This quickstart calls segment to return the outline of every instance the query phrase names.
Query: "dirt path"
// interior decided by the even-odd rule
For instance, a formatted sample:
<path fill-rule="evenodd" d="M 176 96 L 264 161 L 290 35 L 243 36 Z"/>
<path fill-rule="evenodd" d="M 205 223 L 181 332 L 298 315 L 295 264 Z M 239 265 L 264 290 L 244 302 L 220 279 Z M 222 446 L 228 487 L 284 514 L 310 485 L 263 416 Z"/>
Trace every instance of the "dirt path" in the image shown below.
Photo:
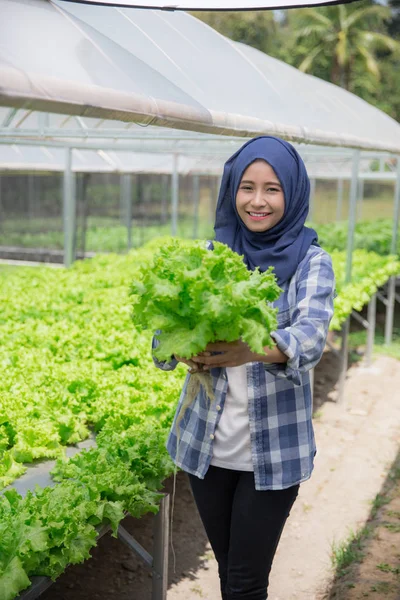
<path fill-rule="evenodd" d="M 346 405 L 338 406 L 335 402 L 335 387 L 337 364 L 334 357 L 327 352 L 318 367 L 315 403 L 318 409 L 315 423 L 318 451 L 315 470 L 311 480 L 303 485 L 284 532 L 271 575 L 270 600 L 321 600 L 331 581 L 332 573 L 330 558 L 332 541 L 340 542 L 348 538 L 350 530 L 355 531 L 365 523 L 371 510 L 371 502 L 380 490 L 399 449 L 400 435 L 400 370 L 398 361 L 387 357 L 377 358 L 372 369 L 366 370 L 354 365 L 350 370 L 346 388 Z M 151 579 L 138 560 L 117 540 L 105 535 L 93 552 L 93 558 L 84 564 L 72 567 L 42 596 L 43 600 L 151 600 Z M 173 537 L 176 554 L 176 573 L 170 556 L 170 567 L 168 600 L 219 600 L 219 589 L 216 565 L 195 508 L 184 473 L 179 473 L 177 483 Z M 147 516 L 139 521 L 129 518 L 123 523 L 144 546 L 151 550 L 151 534 L 152 518 Z"/>

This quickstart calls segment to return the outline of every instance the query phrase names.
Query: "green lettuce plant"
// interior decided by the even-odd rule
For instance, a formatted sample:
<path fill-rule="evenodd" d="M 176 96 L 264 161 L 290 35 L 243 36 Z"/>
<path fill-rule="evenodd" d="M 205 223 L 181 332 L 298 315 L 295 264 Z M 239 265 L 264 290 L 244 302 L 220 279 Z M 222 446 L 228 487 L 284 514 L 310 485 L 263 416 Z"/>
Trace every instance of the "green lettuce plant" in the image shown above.
<path fill-rule="evenodd" d="M 175 240 L 160 248 L 155 254 L 151 262 L 142 266 L 131 286 L 133 312 L 136 328 L 158 330 L 159 345 L 154 354 L 159 360 L 169 360 L 174 354 L 187 358 L 202 352 L 209 342 L 222 341 L 232 342 L 241 338 L 254 352 L 262 353 L 265 346 L 272 346 L 270 334 L 277 326 L 276 310 L 270 304 L 279 297 L 280 291 L 271 268 L 262 274 L 258 269 L 249 272 L 242 258 L 227 246 L 214 241 L 214 250 L 210 251 L 200 242 L 190 242 Z"/>

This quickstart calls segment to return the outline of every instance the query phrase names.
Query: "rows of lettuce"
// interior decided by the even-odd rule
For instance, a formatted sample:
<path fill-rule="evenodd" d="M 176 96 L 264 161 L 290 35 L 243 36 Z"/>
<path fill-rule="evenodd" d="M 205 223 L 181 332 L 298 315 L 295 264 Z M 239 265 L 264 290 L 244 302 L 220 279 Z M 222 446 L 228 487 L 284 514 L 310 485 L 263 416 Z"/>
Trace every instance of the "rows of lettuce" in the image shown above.
<path fill-rule="evenodd" d="M 165 450 L 165 439 L 172 419 L 185 371 L 181 365 L 175 372 L 162 372 L 154 368 L 150 354 L 151 333 L 139 333 L 132 322 L 129 289 L 137 268 L 151 251 L 142 249 L 123 256 L 98 256 L 94 260 L 76 263 L 70 270 L 41 269 L 24 269 L 0 272 L 0 327 L 2 342 L 0 350 L 0 488 L 8 485 L 25 471 L 27 463 L 46 458 L 59 458 L 53 476 L 59 483 L 54 488 L 38 489 L 22 499 L 13 488 L 5 492 L 0 501 L 0 598 L 7 600 L 29 585 L 29 577 L 35 573 L 56 578 L 69 564 L 83 561 L 96 541 L 96 527 L 104 521 L 111 522 L 114 532 L 126 511 L 137 516 L 156 509 L 163 480 L 174 470 Z M 345 253 L 332 252 L 338 292 L 332 328 L 338 328 L 353 308 L 359 309 L 388 277 L 400 272 L 399 264 L 394 257 L 384 257 L 361 250 L 354 253 L 353 281 L 344 286 Z M 97 432 L 97 447 L 84 451 L 67 461 L 63 460 L 64 448 L 86 438 L 91 430 Z"/>
<path fill-rule="evenodd" d="M 367 250 L 386 256 L 391 253 L 391 248 L 393 232 L 393 219 L 375 219 L 373 220 L 362 220 L 355 224 L 354 239 L 354 248 Z M 326 224 L 311 224 L 318 231 L 319 244 L 329 251 L 336 250 L 346 250 L 347 246 L 348 226 L 348 221 L 338 221 L 338 222 Z M 400 237 L 398 237 L 396 247 L 396 254 L 400 255 Z"/>
<path fill-rule="evenodd" d="M 49 231 L 42 231 L 43 225 L 42 220 L 21 221 L 8 219 L 3 225 L 2 245 L 36 248 L 50 248 L 63 249 L 63 234 L 61 230 L 59 221 L 48 220 Z M 89 217 L 85 243 L 86 251 L 100 252 L 125 252 L 127 245 L 126 227 L 115 224 L 112 219 Z M 390 254 L 393 225 L 392 219 L 359 220 L 355 228 L 355 248 L 364 249 L 384 255 Z M 322 246 L 329 250 L 335 249 L 346 250 L 348 226 L 346 220 L 333 223 L 323 224 L 311 224 L 318 232 L 320 242 Z M 135 223 L 132 229 L 132 247 L 140 247 L 145 243 L 161 235 L 168 235 L 171 227 L 169 222 L 152 225 L 147 225 Z M 178 236 L 185 238 L 191 238 L 194 233 L 194 227 L 191 219 L 180 218 L 178 225 Z M 201 219 L 198 224 L 196 236 L 203 238 L 212 237 L 213 231 L 208 220 Z M 400 238 L 397 244 L 396 252 L 400 255 Z"/>

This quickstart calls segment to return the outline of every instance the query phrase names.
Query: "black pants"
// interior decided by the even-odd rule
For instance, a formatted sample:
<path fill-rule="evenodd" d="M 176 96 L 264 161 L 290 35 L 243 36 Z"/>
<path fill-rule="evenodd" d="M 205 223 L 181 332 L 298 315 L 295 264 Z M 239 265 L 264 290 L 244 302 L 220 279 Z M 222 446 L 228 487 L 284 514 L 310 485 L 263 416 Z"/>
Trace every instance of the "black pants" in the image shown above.
<path fill-rule="evenodd" d="M 226 469 L 210 466 L 203 480 L 189 474 L 190 483 L 196 504 L 218 564 L 222 596 L 222 600 L 266 600 L 269 576 L 272 563 L 283 528 L 299 490 L 299 484 L 283 490 L 269 491 L 255 491 L 254 473 Z"/>

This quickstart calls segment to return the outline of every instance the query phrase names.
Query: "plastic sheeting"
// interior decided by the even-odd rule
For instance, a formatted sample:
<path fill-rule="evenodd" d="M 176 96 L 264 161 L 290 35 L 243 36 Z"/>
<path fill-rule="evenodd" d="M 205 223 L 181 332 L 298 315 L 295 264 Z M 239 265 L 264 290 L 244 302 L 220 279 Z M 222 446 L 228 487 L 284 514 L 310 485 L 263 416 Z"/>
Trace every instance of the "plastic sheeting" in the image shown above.
<path fill-rule="evenodd" d="M 140 0 L 136 1 L 132 0 L 65 0 L 70 2 L 125 7 L 135 7 L 153 9 L 176 10 L 243 10 L 278 9 L 319 5 L 326 4 L 348 3 L 355 0 L 343 0 L 339 2 L 336 0 L 247 0 L 186 0 L 179 2 L 165 2 L 158 0 Z"/>
<path fill-rule="evenodd" d="M 84 173 L 128 173 L 171 174 L 174 169 L 174 156 L 170 154 L 164 154 L 105 151 L 82 150 L 74 149 L 72 153 L 72 171 Z M 59 148 L 35 147 L 20 145 L 7 146 L 0 144 L 0 172 L 20 172 L 31 173 L 63 172 L 65 168 L 65 151 Z M 178 173 L 182 175 L 194 174 L 205 175 L 220 175 L 222 170 L 225 159 L 220 157 L 201 155 L 199 156 L 178 156 L 176 163 Z"/>
<path fill-rule="evenodd" d="M 238 142 L 234 149 L 225 146 L 221 149 L 214 148 L 215 153 L 210 149 L 206 152 L 195 154 L 168 154 L 164 153 L 113 151 L 72 149 L 72 171 L 82 173 L 110 173 L 130 174 L 138 173 L 171 175 L 175 167 L 180 175 L 208 175 L 221 176 L 224 163 L 242 142 Z M 65 149 L 51 147 L 0 144 L 0 172 L 17 172 L 34 173 L 63 172 L 65 168 Z M 314 147 L 297 147 L 304 160 L 309 176 L 316 179 L 350 179 L 352 171 L 352 154 L 326 155 L 316 154 Z M 397 174 L 388 171 L 379 173 L 371 170 L 371 166 L 376 165 L 376 158 L 364 157 L 360 161 L 360 178 L 383 180 L 394 180 Z"/>
<path fill-rule="evenodd" d="M 230 41 L 185 12 L 152 11 L 116 8 L 47 0 L 0 0 L 0 105 L 127 121 L 228 135 L 250 136 L 262 133 L 273 134 L 295 141 L 400 152 L 400 124 L 355 96 L 331 84 L 299 72 L 295 69 L 258 51 Z"/>

